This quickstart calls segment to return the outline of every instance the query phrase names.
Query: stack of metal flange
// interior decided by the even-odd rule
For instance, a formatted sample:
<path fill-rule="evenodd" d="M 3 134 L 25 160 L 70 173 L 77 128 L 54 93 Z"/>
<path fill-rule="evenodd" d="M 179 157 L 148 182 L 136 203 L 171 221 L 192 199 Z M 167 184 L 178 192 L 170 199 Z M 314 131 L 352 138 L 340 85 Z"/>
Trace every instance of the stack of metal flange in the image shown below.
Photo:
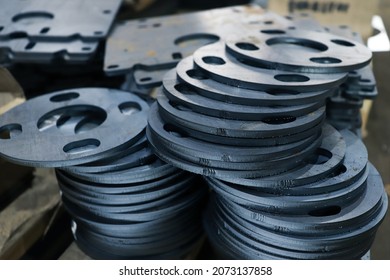
<path fill-rule="evenodd" d="M 361 132 L 362 120 L 360 111 L 363 105 L 363 101 L 367 99 L 372 100 L 376 98 L 378 94 L 376 86 L 376 81 L 371 66 L 367 66 L 348 73 L 348 78 L 346 81 L 327 102 L 327 116 L 328 122 L 338 129 L 349 129 L 361 137 Z M 334 26 L 332 27 L 327 27 L 326 31 L 348 38 L 359 43 L 363 43 L 363 40 L 360 35 L 346 26 Z"/>
<path fill-rule="evenodd" d="M 204 175 L 214 192 L 205 216 L 205 224 L 211 242 L 221 258 L 258 259 L 359 259 L 369 250 L 377 229 L 387 210 L 387 198 L 380 176 L 367 159 L 367 152 L 359 137 L 348 131 L 339 131 L 325 122 L 325 99 L 333 94 L 346 80 L 348 73 L 365 67 L 371 59 L 371 52 L 361 44 L 334 34 L 286 29 L 263 29 L 256 32 L 242 30 L 240 34 L 231 34 L 225 41 L 202 47 L 191 56 L 182 60 L 165 78 L 156 104 L 152 106 L 149 114 L 147 134 L 155 152 L 161 159 L 184 170 Z"/>
<path fill-rule="evenodd" d="M 162 79 L 166 72 L 175 67 L 181 59 L 193 54 L 195 50 L 202 46 L 224 39 L 232 33 L 239 33 L 243 30 L 251 30 L 257 32 L 260 28 L 271 31 L 275 29 L 284 28 L 317 31 L 323 31 L 323 27 L 316 21 L 311 19 L 307 14 L 299 14 L 287 17 L 263 10 L 259 5 L 242 5 L 182 14 L 117 22 L 107 40 L 104 62 L 104 69 L 107 75 L 114 76 L 127 74 L 127 81 L 123 84 L 124 89 L 144 95 L 148 93 L 148 89 L 161 85 Z"/>
<path fill-rule="evenodd" d="M 115 87 L 123 81 L 112 81 L 106 78 L 102 70 L 104 51 L 104 44 L 122 1 L 118 0 L 109 1 L 99 0 L 72 0 L 66 1 L 22 0 L 12 1 L 0 0 L 0 23 L 0 64 L 8 68 L 17 79 L 24 89 L 27 99 L 45 92 L 55 91 L 67 88 L 84 87 Z"/>
<path fill-rule="evenodd" d="M 61 59 L 69 63 L 73 63 L 91 60 L 96 52 L 100 43 L 107 35 L 121 4 L 121 0 L 106 1 L 102 0 L 85 0 L 81 1 L 75 0 L 62 1 L 58 0 L 47 1 L 43 0 L 23 0 L 11 1 L 1 0 L 0 4 L 2 8 L 0 12 L 0 39 L 1 61 L 7 61 L 13 63 L 24 63 L 29 62 L 42 64 L 51 62 L 55 59 Z"/>
<path fill-rule="evenodd" d="M 0 120 L 0 156 L 17 163 L 37 167 L 55 167 L 64 205 L 73 219 L 73 234 L 78 245 L 90 256 L 99 259 L 176 259 L 187 256 L 202 237 L 201 210 L 202 202 L 207 189 L 197 176 L 189 174 L 163 162 L 154 155 L 148 145 L 145 135 L 149 106 L 138 97 L 128 92 L 99 88 L 82 88 L 69 91 L 55 92 L 32 99 L 4 114 Z"/>

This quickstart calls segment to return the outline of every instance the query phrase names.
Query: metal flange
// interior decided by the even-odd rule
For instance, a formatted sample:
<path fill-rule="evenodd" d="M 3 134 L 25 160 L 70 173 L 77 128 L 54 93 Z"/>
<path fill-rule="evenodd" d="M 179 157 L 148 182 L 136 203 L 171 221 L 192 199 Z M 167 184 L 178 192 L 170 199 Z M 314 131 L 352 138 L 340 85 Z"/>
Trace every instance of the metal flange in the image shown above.
<path fill-rule="evenodd" d="M 5 113 L 0 119 L 0 130 L 3 134 L 0 147 L 0 152 L 2 156 L 11 161 L 24 165 L 39 167 L 60 167 L 86 163 L 102 159 L 120 150 L 124 150 L 135 143 L 145 129 L 148 109 L 148 104 L 136 96 L 122 91 L 100 88 L 79 88 L 51 93 L 30 100 Z M 117 123 L 121 123 L 121 129 L 117 129 Z"/>

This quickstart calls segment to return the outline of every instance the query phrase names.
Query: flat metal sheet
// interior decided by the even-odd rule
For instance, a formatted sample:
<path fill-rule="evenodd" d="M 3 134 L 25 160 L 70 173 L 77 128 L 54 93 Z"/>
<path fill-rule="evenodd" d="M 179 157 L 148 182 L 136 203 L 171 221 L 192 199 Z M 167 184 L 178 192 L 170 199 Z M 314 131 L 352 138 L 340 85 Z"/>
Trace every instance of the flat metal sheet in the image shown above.
<path fill-rule="evenodd" d="M 108 1 L 102 0 L 68 0 L 64 1 L 58 0 L 19 0 L 13 1 L 1 0 L 0 3 L 1 8 L 0 13 L 0 39 L 10 39 L 22 35 L 35 40 L 66 40 L 72 37 L 79 37 L 88 40 L 97 41 L 106 37 L 109 31 L 121 4 L 122 0 L 112 0 Z"/>
<path fill-rule="evenodd" d="M 205 75 L 219 82 L 249 89 L 258 90 L 271 90 L 280 89 L 300 91 L 305 92 L 327 90 L 333 87 L 339 86 L 346 78 L 346 73 L 321 74 L 305 73 L 298 73 L 272 69 L 265 68 L 258 65 L 254 65 L 249 62 L 235 57 L 227 52 L 223 42 L 219 42 L 196 49 L 193 56 L 194 64 L 208 74 Z"/>
<path fill-rule="evenodd" d="M 311 20 L 306 17 L 296 16 L 292 22 L 291 18 L 286 18 L 271 12 L 265 12 L 260 6 L 254 5 L 236 6 L 199 12 L 127 21 L 118 23 L 114 27 L 107 41 L 104 69 L 108 75 L 118 75 L 127 73 L 133 68 L 141 73 L 136 73 L 136 82 L 144 86 L 148 84 L 147 78 L 154 78 L 149 82 L 162 82 L 161 70 L 168 70 L 174 67 L 180 59 L 192 54 L 199 47 L 223 39 L 228 35 L 234 33 L 240 34 L 244 30 L 250 30 L 284 28 L 290 27 L 308 30 L 317 30 L 321 28 L 318 23 L 313 24 Z M 157 70 L 156 74 L 150 73 Z M 309 20 L 311 24 L 307 24 Z"/>
<path fill-rule="evenodd" d="M 226 40 L 226 49 L 235 56 L 270 68 L 305 73 L 341 73 L 361 68 L 366 65 L 371 61 L 372 55 L 371 51 L 365 46 L 355 41 L 352 41 L 347 38 L 323 32 L 316 32 L 297 30 L 279 29 L 267 34 L 265 29 L 259 32 L 249 32 L 245 34 L 238 35 L 230 35 Z"/>
<path fill-rule="evenodd" d="M 85 163 L 98 160 L 118 151 L 125 149 L 139 140 L 147 124 L 147 114 L 149 107 L 142 99 L 126 92 L 111 89 L 97 88 L 81 88 L 61 91 L 48 94 L 32 99 L 3 114 L 0 119 L 0 132 L 8 134 L 0 139 L 0 152 L 3 157 L 18 164 L 40 167 L 59 167 Z M 118 123 L 122 124 L 118 130 Z"/>

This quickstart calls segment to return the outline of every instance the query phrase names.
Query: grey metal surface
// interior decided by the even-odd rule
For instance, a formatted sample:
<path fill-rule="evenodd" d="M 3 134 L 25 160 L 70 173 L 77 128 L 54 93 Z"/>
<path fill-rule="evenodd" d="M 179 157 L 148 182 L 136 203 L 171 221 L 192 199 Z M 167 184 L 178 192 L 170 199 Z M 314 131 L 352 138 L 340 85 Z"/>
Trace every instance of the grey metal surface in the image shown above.
<path fill-rule="evenodd" d="M 327 74 L 299 73 L 271 69 L 258 65 L 253 65 L 234 56 L 228 53 L 224 42 L 220 42 L 202 47 L 195 51 L 193 57 L 194 63 L 210 77 L 219 82 L 227 84 L 255 90 L 268 90 L 277 89 L 294 90 L 304 92 L 325 90 L 340 85 L 346 77 L 346 73 L 333 74 L 335 73 Z"/>
<path fill-rule="evenodd" d="M 99 88 L 83 88 L 56 92 L 32 99 L 1 116 L 0 121 L 0 130 L 4 133 L 9 133 L 8 137 L 2 137 L 0 151 L 1 155 L 11 161 L 26 165 L 46 167 L 58 167 L 84 163 L 104 158 L 117 150 L 123 149 L 135 143 L 145 128 L 147 113 L 149 106 L 137 96 L 122 91 Z M 121 126 L 117 127 L 119 122 Z"/>
<path fill-rule="evenodd" d="M 112 0 L 108 1 L 102 0 L 69 0 L 65 1 L 57 0 L 17 0 L 13 1 L 1 0 L 0 5 L 2 8 L 0 11 L 0 39 L 11 39 L 19 34 L 21 34 L 33 40 L 57 40 L 64 41 L 75 37 L 79 37 L 88 40 L 96 41 L 106 37 L 116 14 L 121 4 L 122 0 Z"/>
<path fill-rule="evenodd" d="M 237 57 L 258 63 L 267 67 L 275 69 L 287 70 L 306 73 L 337 73 L 355 70 L 360 68 L 368 64 L 372 57 L 370 50 L 362 44 L 352 41 L 347 38 L 324 32 L 313 32 L 306 30 L 296 30 L 282 29 L 264 30 L 237 35 L 229 35 L 226 40 L 226 49 Z"/>

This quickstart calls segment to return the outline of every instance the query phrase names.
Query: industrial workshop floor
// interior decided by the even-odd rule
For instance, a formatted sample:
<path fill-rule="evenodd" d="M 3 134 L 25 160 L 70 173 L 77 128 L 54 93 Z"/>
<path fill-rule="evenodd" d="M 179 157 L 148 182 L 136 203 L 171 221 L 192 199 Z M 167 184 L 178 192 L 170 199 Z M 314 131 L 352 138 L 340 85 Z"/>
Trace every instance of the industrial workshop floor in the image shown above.
<path fill-rule="evenodd" d="M 389 74 L 390 68 L 390 51 L 383 53 L 375 53 L 373 59 L 374 71 L 379 92 L 378 98 L 374 102 L 370 114 L 367 128 L 368 134 L 364 141 L 367 147 L 370 161 L 378 168 L 386 187 L 387 193 L 390 194 L 390 78 Z M 371 252 L 372 259 L 390 259 L 390 213 L 388 212 L 378 232 L 373 246 Z M 381 5 L 380 14 L 384 21 L 388 34 L 390 31 L 390 1 L 382 1 Z"/>

